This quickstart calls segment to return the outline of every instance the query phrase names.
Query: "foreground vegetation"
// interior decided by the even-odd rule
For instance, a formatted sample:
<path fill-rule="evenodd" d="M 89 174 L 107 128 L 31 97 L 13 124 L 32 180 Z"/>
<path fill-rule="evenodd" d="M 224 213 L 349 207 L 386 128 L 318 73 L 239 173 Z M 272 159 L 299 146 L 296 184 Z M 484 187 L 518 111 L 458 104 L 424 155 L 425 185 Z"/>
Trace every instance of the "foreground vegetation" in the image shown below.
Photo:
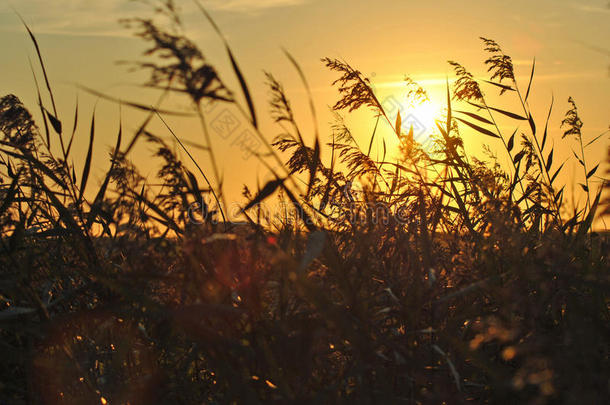
<path fill-rule="evenodd" d="M 431 149 L 416 143 L 412 128 L 402 128 L 401 118 L 387 115 L 365 76 L 341 60 L 323 59 L 326 66 L 339 74 L 335 122 L 327 136 L 302 134 L 281 84 L 269 73 L 272 117 L 286 132 L 272 141 L 259 132 L 253 101 L 231 49 L 226 47 L 246 101 L 244 109 L 195 45 L 181 34 L 181 22 L 170 0 L 156 11 L 173 23 L 167 29 L 148 18 L 125 22 L 151 43 L 150 58 L 138 66 L 151 71 L 149 86 L 188 97 L 201 121 L 212 171 L 209 175 L 148 129 L 150 121 L 168 113 L 133 103 L 150 114 L 127 143 L 120 131 L 110 158 L 110 167 L 99 188 L 93 191 L 90 176 L 95 124 L 91 122 L 89 147 L 81 174 L 76 174 L 70 149 L 76 132 L 67 130 L 58 116 L 46 73 L 43 78 L 50 103 L 40 102 L 42 130 L 15 95 L 0 98 L 2 187 L 0 191 L 0 357 L 0 401 L 12 404 L 377 403 L 602 403 L 609 395 L 608 236 L 590 231 L 594 218 L 604 210 L 598 166 L 587 161 L 585 151 L 601 137 L 586 137 L 573 99 L 562 125 L 564 142 L 574 142 L 582 171 L 581 187 L 587 198 L 584 207 L 568 209 L 557 179 L 563 165 L 554 162 L 547 122 L 536 123 L 527 105 L 534 73 L 525 90 L 517 85 L 511 60 L 493 40 L 483 39 L 491 80 L 480 83 L 462 65 L 452 62 L 458 80 L 447 92 L 445 117 L 438 122 Z M 288 157 L 281 171 L 255 193 L 245 189 L 244 217 L 249 225 L 236 227 L 226 221 L 221 179 L 202 107 L 203 102 L 231 103 L 247 118 L 268 149 L 255 155 L 271 167 Z M 373 159 L 370 146 L 359 145 L 342 115 L 360 108 L 372 109 L 378 122 L 389 124 L 400 141 L 400 159 Z M 502 146 L 513 165 L 501 168 L 491 154 L 486 163 L 465 154 L 460 133 L 466 130 Z M 136 142 L 150 142 L 162 163 L 156 180 L 147 183 L 128 157 Z M 488 104 L 481 86 L 519 100 L 520 111 L 508 111 Z M 275 216 L 262 209 L 276 194 L 290 209 Z M 519 130 L 502 133 L 498 118 L 509 119 Z M 426 98 L 425 91 L 409 80 L 413 99 Z"/>

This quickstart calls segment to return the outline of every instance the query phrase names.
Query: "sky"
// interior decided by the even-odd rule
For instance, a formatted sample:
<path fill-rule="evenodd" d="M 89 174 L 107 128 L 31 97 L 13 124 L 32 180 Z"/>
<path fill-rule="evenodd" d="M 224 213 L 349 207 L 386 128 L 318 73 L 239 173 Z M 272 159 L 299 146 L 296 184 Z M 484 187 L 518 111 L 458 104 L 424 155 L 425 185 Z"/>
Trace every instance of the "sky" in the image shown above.
<path fill-rule="evenodd" d="M 454 78 L 448 60 L 460 61 L 478 78 L 487 78 L 480 35 L 495 39 L 513 59 L 520 85 L 526 88 L 533 60 L 537 60 L 530 104 L 536 121 L 543 125 L 552 97 L 555 101 L 549 127 L 557 145 L 556 163 L 567 159 L 575 145 L 560 142 L 560 125 L 571 95 L 576 100 L 582 120 L 585 139 L 591 139 L 608 129 L 610 121 L 610 4 L 607 0 L 476 1 L 456 1 L 270 0 L 202 0 L 229 42 L 252 92 L 263 133 L 270 140 L 282 131 L 269 120 L 264 71 L 270 71 L 284 84 L 307 138 L 312 142 L 313 126 L 305 91 L 297 73 L 281 49 L 287 49 L 299 63 L 312 89 L 322 139 L 329 139 L 330 106 L 339 98 L 331 83 L 337 76 L 326 69 L 320 59 L 327 56 L 344 59 L 371 79 L 380 99 L 402 102 L 406 93 L 403 78 L 407 75 L 419 83 L 429 92 L 432 108 L 438 110 L 445 107 L 445 82 Z M 143 115 L 108 101 L 96 99 L 76 87 L 82 85 L 122 99 L 152 105 L 157 95 L 139 87 L 147 77 L 141 72 L 130 72 L 128 66 L 116 62 L 140 60 L 147 45 L 118 23 L 121 18 L 152 16 L 151 8 L 142 2 L 122 0 L 102 0 L 94 2 L 83 0 L 0 0 L 0 95 L 14 93 L 35 113 L 36 93 L 28 59 L 35 61 L 35 51 L 16 13 L 21 15 L 38 38 L 58 104 L 60 119 L 71 129 L 76 99 L 81 113 L 75 147 L 77 167 L 83 163 L 88 141 L 88 122 L 96 108 L 97 136 L 95 146 L 94 173 L 100 179 L 108 165 L 108 153 L 121 122 L 127 133 L 137 127 Z M 235 129 L 230 135 L 223 134 L 221 122 L 226 119 L 224 107 L 209 112 L 212 140 L 222 169 L 227 199 L 237 201 L 243 185 L 255 188 L 270 175 L 255 158 L 244 152 L 243 145 L 250 137 L 247 121 L 233 111 L 228 111 Z M 183 14 L 187 34 L 195 40 L 226 82 L 235 90 L 239 88 L 221 41 L 190 0 L 176 1 Z M 168 123 L 182 139 L 203 144 L 201 129 L 192 120 L 167 117 Z M 366 142 L 375 123 L 366 115 L 357 114 L 349 120 L 359 138 Z M 132 158 L 152 177 L 155 168 L 150 159 L 151 148 L 140 144 Z M 591 152 L 590 161 L 605 160 L 610 141 L 607 133 Z M 471 137 L 465 140 L 469 154 L 480 155 L 483 142 L 495 148 L 494 140 Z M 568 162 L 562 181 L 574 184 L 580 181 L 577 165 Z M 498 99 L 493 89 L 487 91 L 497 106 L 508 109 L 516 106 L 509 95 Z M 194 148 L 192 152 L 207 172 L 211 170 L 205 153 Z M 181 100 L 171 100 L 173 108 L 188 108 Z M 152 126 L 156 132 L 170 134 L 157 122 Z"/>

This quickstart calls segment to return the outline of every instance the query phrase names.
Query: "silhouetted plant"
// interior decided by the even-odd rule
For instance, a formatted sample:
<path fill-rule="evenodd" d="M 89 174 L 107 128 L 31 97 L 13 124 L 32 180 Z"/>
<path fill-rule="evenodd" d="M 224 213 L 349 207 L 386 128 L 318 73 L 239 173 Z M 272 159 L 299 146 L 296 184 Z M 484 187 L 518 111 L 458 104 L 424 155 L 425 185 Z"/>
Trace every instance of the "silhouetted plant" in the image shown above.
<path fill-rule="evenodd" d="M 63 126 L 55 109 L 40 104 L 44 133 L 15 95 L 0 98 L 1 163 L 0 208 L 0 357 L 0 399 L 10 403 L 128 403 L 132 404 L 255 403 L 600 403 L 608 397 L 609 351 L 603 337 L 609 332 L 607 235 L 591 231 L 606 181 L 588 204 L 564 221 L 563 187 L 556 192 L 558 176 L 546 131 L 540 134 L 527 104 L 534 73 L 522 98 L 510 60 L 495 41 L 483 38 L 491 80 L 479 81 L 459 63 L 451 62 L 459 79 L 447 91 L 447 109 L 430 132 L 433 146 L 425 148 L 414 139 L 413 128 L 403 128 L 401 116 L 390 117 L 380 103 L 369 80 L 343 60 L 322 59 L 339 76 L 335 119 L 322 142 L 317 131 L 313 141 L 301 130 L 283 86 L 269 73 L 271 118 L 282 127 L 283 134 L 265 146 L 273 153 L 256 158 L 287 159 L 284 167 L 254 193 L 245 187 L 243 213 L 249 224 L 225 230 L 217 226 L 222 217 L 207 200 L 222 198 L 219 167 L 213 185 L 202 170 L 193 172 L 173 148 L 147 128 L 151 120 L 165 111 L 136 103 L 124 103 L 149 113 L 125 147 L 121 128 L 106 173 L 97 189 L 88 186 L 96 127 L 92 118 L 83 169 L 78 176 L 70 153 L 74 131 L 64 144 Z M 160 60 L 136 65 L 151 70 L 151 86 L 188 95 L 207 130 L 200 103 L 206 98 L 231 103 L 247 116 L 261 139 L 252 100 L 228 44 L 227 49 L 250 113 L 243 110 L 198 49 L 180 30 L 181 22 L 173 1 L 164 1 L 157 10 L 171 21 L 168 30 L 145 18 L 130 21 Z M 385 121 L 399 140 L 398 157 L 388 157 L 383 134 L 373 131 L 366 146 L 341 114 L 364 107 L 371 109 L 377 122 Z M 489 147 L 486 162 L 468 155 L 461 138 L 468 131 L 502 144 L 513 165 L 502 167 Z M 578 140 L 587 191 L 599 165 L 591 169 L 585 164 L 585 149 L 604 134 L 584 143 L 576 105 L 571 98 L 564 137 Z M 139 138 L 152 144 L 160 167 L 154 179 L 145 179 L 127 156 Z M 521 113 L 489 105 L 481 87 L 490 85 L 520 99 Z M 502 133 L 496 119 L 498 115 L 529 124 L 529 132 Z M 409 78 L 404 81 L 412 100 L 427 98 L 426 91 Z M 376 135 L 385 145 L 381 159 L 372 157 L 371 146 Z M 278 195 L 278 211 L 265 212 L 264 202 Z M 287 55 L 301 76 L 306 81 L 295 59 Z M 452 102 L 469 104 L 459 111 Z M 196 218 L 190 216 L 193 206 L 200 210 Z M 57 135 L 61 146 L 50 148 Z"/>

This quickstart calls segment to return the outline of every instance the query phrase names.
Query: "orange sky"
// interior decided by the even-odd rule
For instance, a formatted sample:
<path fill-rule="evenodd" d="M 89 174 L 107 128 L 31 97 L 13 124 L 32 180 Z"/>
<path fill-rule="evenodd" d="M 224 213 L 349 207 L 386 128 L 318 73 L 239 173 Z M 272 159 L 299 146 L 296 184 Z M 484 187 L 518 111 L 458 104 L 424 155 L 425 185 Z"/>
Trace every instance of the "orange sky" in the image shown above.
<path fill-rule="evenodd" d="M 568 95 L 575 98 L 584 123 L 584 137 L 589 139 L 605 131 L 610 123 L 610 4 L 606 1 L 476 1 L 460 2 L 278 0 L 202 1 L 226 35 L 251 88 L 264 133 L 270 139 L 281 131 L 269 122 L 263 70 L 273 72 L 284 84 L 307 134 L 312 128 L 306 98 L 297 74 L 281 51 L 282 46 L 295 56 L 307 76 L 314 95 L 322 136 L 328 136 L 329 106 L 337 100 L 337 93 L 329 86 L 335 75 L 325 69 L 319 58 L 326 56 L 342 58 L 371 78 L 381 98 L 404 99 L 405 89 L 401 82 L 406 73 L 429 91 L 434 106 L 445 107 L 445 76 L 453 77 L 446 60 L 460 61 L 477 77 L 486 77 L 483 61 L 485 57 L 478 36 L 496 39 L 513 58 L 521 85 L 526 88 L 532 60 L 536 56 L 536 71 L 530 103 L 539 126 L 543 125 L 552 94 L 556 101 L 549 128 L 559 144 L 559 125 L 568 106 Z M 11 6 L 21 14 L 38 37 L 58 102 L 59 116 L 70 129 L 77 93 L 81 113 L 79 138 L 75 141 L 76 152 L 83 156 L 88 142 L 88 123 L 96 99 L 75 88 L 75 82 L 121 98 L 151 104 L 155 96 L 134 86 L 143 82 L 145 75 L 130 72 L 116 60 L 138 60 L 145 44 L 116 23 L 119 18 L 151 14 L 146 6 L 124 0 L 87 1 L 83 0 L 18 0 L 4 0 L 0 7 L 0 92 L 17 94 L 34 113 L 36 104 L 35 91 L 27 57 L 34 58 L 33 48 Z M 229 200 L 236 200 L 243 183 L 253 186 L 265 180 L 266 174 L 254 158 L 244 159 L 235 137 L 223 138 L 213 134 L 213 144 L 221 161 Z M 221 42 L 190 1 L 177 1 L 184 12 L 188 33 L 197 40 L 205 54 L 229 84 L 238 89 Z M 107 152 L 116 134 L 119 120 L 118 106 L 100 100 L 97 110 L 98 133 L 95 164 L 99 177 L 107 167 Z M 192 121 L 167 118 L 171 125 L 182 138 L 202 143 L 202 134 Z M 351 120 L 358 136 L 367 139 L 374 123 L 360 115 Z M 590 161 L 604 160 L 609 143 L 608 134 L 591 152 Z M 123 122 L 127 131 L 135 128 L 141 116 L 123 108 Z M 134 158 L 148 171 L 152 171 L 146 145 L 141 145 Z M 482 144 L 479 137 L 466 140 L 469 152 L 479 155 Z M 560 162 L 572 154 L 564 144 L 559 147 L 554 161 Z M 497 106 L 510 109 L 515 103 L 508 96 L 498 99 Z M 563 181 L 573 182 L 572 173 L 577 167 L 568 164 Z M 195 154 L 207 170 L 204 153 L 194 150 Z M 238 132 L 247 130 L 246 122 L 239 122 Z M 164 129 L 159 125 L 154 125 L 158 133 Z M 495 140 L 483 139 L 492 146 Z"/>

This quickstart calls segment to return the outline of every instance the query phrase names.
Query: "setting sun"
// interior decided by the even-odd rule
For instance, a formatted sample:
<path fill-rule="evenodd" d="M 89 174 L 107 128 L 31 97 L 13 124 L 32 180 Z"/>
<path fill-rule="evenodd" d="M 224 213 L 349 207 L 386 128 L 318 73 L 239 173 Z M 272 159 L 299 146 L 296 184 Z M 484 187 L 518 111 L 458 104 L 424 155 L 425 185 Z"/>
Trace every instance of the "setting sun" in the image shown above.
<path fill-rule="evenodd" d="M 441 120 L 441 108 L 429 100 L 425 100 L 412 107 L 409 111 L 414 118 L 421 123 L 424 128 L 421 135 L 430 136 L 432 132 L 437 132 L 436 125 L 436 121 Z M 404 128 L 407 130 L 409 128 Z"/>

